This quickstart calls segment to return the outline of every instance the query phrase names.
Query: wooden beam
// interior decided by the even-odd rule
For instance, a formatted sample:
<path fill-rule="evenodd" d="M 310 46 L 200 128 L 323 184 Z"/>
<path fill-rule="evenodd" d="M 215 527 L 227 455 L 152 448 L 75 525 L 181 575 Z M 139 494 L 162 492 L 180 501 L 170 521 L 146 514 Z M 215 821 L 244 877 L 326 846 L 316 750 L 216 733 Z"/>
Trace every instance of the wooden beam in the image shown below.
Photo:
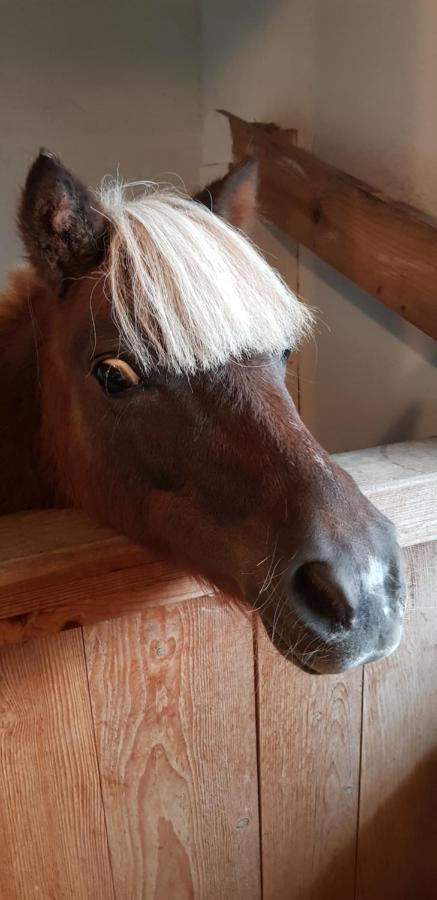
<path fill-rule="evenodd" d="M 0 517 L 0 644 L 22 642 L 30 638 L 108 619 L 147 608 L 197 598 L 216 593 L 168 561 L 158 557 L 152 552 L 92 523 L 78 512 L 69 510 L 50 510 Z M 401 547 L 437 540 L 437 438 L 337 455 L 336 459 L 357 481 L 363 491 L 396 524 Z"/>
<path fill-rule="evenodd" d="M 228 118 L 232 133 L 234 157 L 238 160 L 248 152 L 256 153 L 260 167 L 260 214 L 294 240 L 305 246 L 387 306 L 427 334 L 437 340 L 437 221 L 414 208 L 394 201 L 382 192 L 323 162 L 307 151 L 294 146 L 292 131 L 283 131 L 275 126 L 250 123 L 222 110 Z"/>
<path fill-rule="evenodd" d="M 209 590 L 197 580 L 151 551 L 96 525 L 78 512 L 71 510 L 47 510 L 0 517 L 0 644 L 21 642 L 34 637 L 57 632 L 141 610 L 146 606 L 158 606 L 215 593 L 213 587 Z"/>
<path fill-rule="evenodd" d="M 358 484 L 363 493 L 396 525 L 400 546 L 405 548 L 437 540 L 437 437 L 427 440 L 406 442 L 339 454 L 334 456 L 339 465 L 348 471 Z"/>

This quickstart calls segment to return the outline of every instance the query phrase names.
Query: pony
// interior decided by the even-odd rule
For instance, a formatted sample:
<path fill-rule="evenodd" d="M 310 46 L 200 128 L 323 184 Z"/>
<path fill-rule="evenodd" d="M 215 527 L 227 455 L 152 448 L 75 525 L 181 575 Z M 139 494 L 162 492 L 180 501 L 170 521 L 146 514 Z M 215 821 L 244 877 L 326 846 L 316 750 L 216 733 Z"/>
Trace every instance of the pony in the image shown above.
<path fill-rule="evenodd" d="M 140 543 L 157 546 L 204 579 L 259 609 L 268 632 L 280 650 L 300 667 L 315 673 L 339 672 L 391 653 L 400 641 L 405 588 L 394 527 L 361 493 L 355 483 L 318 444 L 303 424 L 284 384 L 285 362 L 311 328 L 311 316 L 245 235 L 256 209 L 257 162 L 249 157 L 194 198 L 148 183 L 128 185 L 106 180 L 94 195 L 51 153 L 43 149 L 29 170 L 18 211 L 18 225 L 30 264 L 14 272 L 0 301 L 0 338 L 3 392 L 0 443 L 0 513 L 47 507 L 75 507 Z"/>

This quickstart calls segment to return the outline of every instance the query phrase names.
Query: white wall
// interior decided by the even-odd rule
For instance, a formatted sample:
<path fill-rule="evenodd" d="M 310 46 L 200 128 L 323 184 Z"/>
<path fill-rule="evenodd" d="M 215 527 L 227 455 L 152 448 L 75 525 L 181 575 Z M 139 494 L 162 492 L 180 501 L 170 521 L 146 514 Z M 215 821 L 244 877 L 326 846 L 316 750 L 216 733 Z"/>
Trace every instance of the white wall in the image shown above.
<path fill-rule="evenodd" d="M 203 37 L 203 102 L 204 118 L 202 175 L 212 177 L 230 157 L 227 125 L 213 111 L 221 106 L 245 117 L 299 128 L 299 142 L 326 160 L 404 200 L 437 214 L 437 123 L 435 91 L 437 80 L 437 5 L 434 0 L 250 0 L 237 4 L 228 0 L 201 1 Z M 301 248 L 299 267 L 290 281 L 310 303 L 319 308 L 321 322 L 315 342 L 302 355 L 302 413 L 315 434 L 329 450 L 346 449 L 437 433 L 437 344 L 386 310 L 381 305 Z M 278 267 L 290 269 L 291 242 L 277 242 Z"/>
<path fill-rule="evenodd" d="M 191 185 L 197 183 L 200 148 L 200 46 L 199 11 L 195 0 L 74 0 L 68 3 L 61 0 L 3 0 L 1 7 L 0 42 L 0 99 L 1 121 L 0 144 L 0 223 L 2 238 L 0 249 L 0 282 L 17 258 L 19 247 L 15 234 L 15 211 L 19 189 L 23 183 L 28 165 L 41 145 L 54 150 L 90 185 L 97 184 L 105 173 L 115 173 L 118 165 L 123 176 L 130 178 L 153 177 L 176 171 Z"/>

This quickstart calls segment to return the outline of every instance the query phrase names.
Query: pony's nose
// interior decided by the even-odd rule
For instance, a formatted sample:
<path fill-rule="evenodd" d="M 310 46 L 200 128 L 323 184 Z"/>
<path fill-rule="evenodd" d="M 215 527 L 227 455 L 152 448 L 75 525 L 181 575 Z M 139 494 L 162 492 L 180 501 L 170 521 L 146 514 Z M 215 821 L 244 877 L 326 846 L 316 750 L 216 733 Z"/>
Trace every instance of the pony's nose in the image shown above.
<path fill-rule="evenodd" d="M 345 583 L 333 565 L 327 562 L 313 561 L 301 565 L 293 575 L 290 586 L 290 591 L 292 603 L 302 621 L 322 636 L 326 633 L 331 633 L 339 628 L 348 629 L 354 627 L 357 602 L 357 593 L 352 584 Z"/>

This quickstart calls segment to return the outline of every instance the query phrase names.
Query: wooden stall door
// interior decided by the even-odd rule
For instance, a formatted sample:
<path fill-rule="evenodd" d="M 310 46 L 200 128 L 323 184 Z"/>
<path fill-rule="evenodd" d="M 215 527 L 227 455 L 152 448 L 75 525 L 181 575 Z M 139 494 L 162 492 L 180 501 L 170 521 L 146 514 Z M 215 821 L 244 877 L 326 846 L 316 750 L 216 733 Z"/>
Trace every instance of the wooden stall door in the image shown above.
<path fill-rule="evenodd" d="M 390 658 L 338 677 L 311 678 L 291 667 L 273 650 L 260 625 L 259 652 L 259 725 L 263 890 L 263 900 L 436 900 L 437 890 L 437 542 L 406 548 L 405 558 L 410 597 L 402 645 Z"/>
<path fill-rule="evenodd" d="M 3 900 L 49 900 L 61 898 L 113 900 L 114 896 L 110 861 L 95 749 L 81 630 L 77 630 L 17 646 L 3 647 L 0 652 L 0 895 Z"/>
<path fill-rule="evenodd" d="M 311 676 L 296 669 L 275 651 L 260 623 L 259 628 L 259 745 L 263 878 L 263 900 L 351 900 L 354 896 L 355 862 L 355 842 L 358 812 L 362 689 L 362 668 L 340 676 Z M 322 884 L 318 879 L 323 872 Z"/>
<path fill-rule="evenodd" d="M 116 897 L 122 900 L 190 900 L 195 897 L 216 900 L 257 900 L 261 897 L 252 625 L 248 616 L 224 598 L 203 597 L 199 601 L 170 606 L 94 626 L 84 632 L 95 735 Z"/>
<path fill-rule="evenodd" d="M 437 664 L 437 440 L 344 454 L 339 459 L 375 503 L 396 522 L 404 551 L 410 598 L 402 646 L 387 660 L 336 676 L 312 676 L 301 672 L 275 651 L 255 617 L 220 595 L 202 596 L 194 581 L 140 548 L 65 511 L 45 511 L 0 521 L 0 745 L 0 900 L 318 900 L 437 900 L 437 705 L 435 695 Z M 109 618 L 123 610 L 130 613 L 119 619 Z"/>
<path fill-rule="evenodd" d="M 260 871 L 252 619 L 223 597 L 204 597 L 147 611 L 19 646 L 2 647 L 0 654 L 0 900 L 229 900 L 260 900 Z"/>
<path fill-rule="evenodd" d="M 410 600 L 403 642 L 397 652 L 389 659 L 364 669 L 364 691 L 361 792 L 357 882 L 357 900 L 434 900 L 437 896 L 437 557 L 437 542 L 410 548 L 406 552 L 407 573 L 410 589 Z"/>

